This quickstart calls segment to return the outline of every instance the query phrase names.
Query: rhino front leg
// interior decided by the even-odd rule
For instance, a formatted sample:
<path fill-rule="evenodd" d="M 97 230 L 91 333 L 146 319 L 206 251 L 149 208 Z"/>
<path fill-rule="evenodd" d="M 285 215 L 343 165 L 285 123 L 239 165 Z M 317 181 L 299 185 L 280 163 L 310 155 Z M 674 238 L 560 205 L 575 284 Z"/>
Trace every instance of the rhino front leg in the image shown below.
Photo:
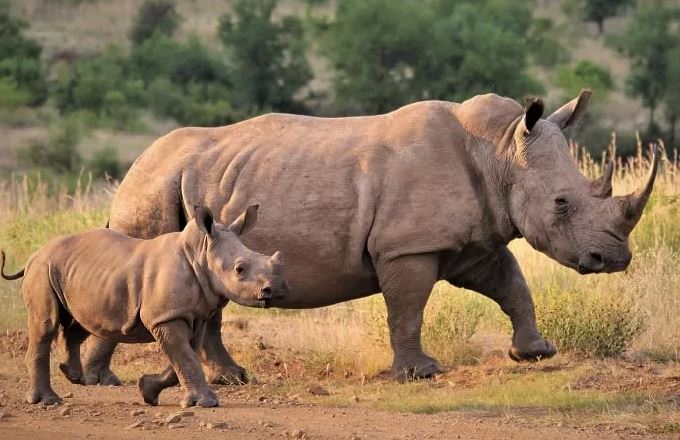
<path fill-rule="evenodd" d="M 537 327 L 533 300 L 529 288 L 514 255 L 505 247 L 466 274 L 462 282 L 454 282 L 454 284 L 474 290 L 494 300 L 509 317 L 513 327 L 512 345 L 509 351 L 509 356 L 516 361 L 536 361 L 549 358 L 556 354 L 557 350 L 553 344 L 543 338 Z"/>
<path fill-rule="evenodd" d="M 195 340 L 192 330 L 184 320 L 175 320 L 157 325 L 152 331 L 152 333 L 169 359 L 173 369 L 186 392 L 181 407 L 190 407 L 196 405 L 204 407 L 213 407 L 218 405 L 218 400 L 216 395 L 207 385 L 199 357 L 192 344 Z M 165 386 L 173 382 L 173 378 L 166 369 L 166 377 L 161 378 Z"/>
<path fill-rule="evenodd" d="M 207 373 L 208 382 L 213 384 L 234 385 L 240 385 L 248 382 L 248 378 L 246 370 L 235 362 L 228 352 L 222 341 L 221 334 L 222 310 L 219 310 L 208 322 L 200 354 Z"/>
<path fill-rule="evenodd" d="M 87 348 L 85 357 L 84 368 L 84 379 L 83 381 L 85 385 L 98 385 L 96 384 L 117 386 L 121 385 L 121 381 L 110 369 L 110 363 L 117 344 L 117 343 L 101 339 L 94 336 L 90 336 L 86 343 Z"/>
<path fill-rule="evenodd" d="M 392 370 L 397 380 L 401 382 L 411 378 L 424 378 L 429 377 L 441 371 L 437 362 L 432 358 L 424 353 L 421 346 L 421 330 L 424 309 L 436 279 L 438 270 L 438 260 L 436 255 L 425 254 L 423 255 L 404 256 L 378 265 L 378 273 L 380 285 L 386 302 L 391 345 L 394 352 Z"/>

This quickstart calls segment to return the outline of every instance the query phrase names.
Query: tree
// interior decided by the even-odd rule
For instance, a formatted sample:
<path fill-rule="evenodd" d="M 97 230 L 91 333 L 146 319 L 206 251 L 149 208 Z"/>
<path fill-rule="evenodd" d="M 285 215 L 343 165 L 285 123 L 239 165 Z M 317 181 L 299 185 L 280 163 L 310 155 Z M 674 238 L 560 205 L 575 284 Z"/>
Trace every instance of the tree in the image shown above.
<path fill-rule="evenodd" d="M 179 25 L 180 17 L 176 10 L 175 1 L 167 0 L 145 0 L 141 6 L 137 15 L 130 33 L 130 38 L 134 45 L 139 45 L 156 34 L 169 37 L 173 35 Z"/>
<path fill-rule="evenodd" d="M 260 112 L 266 109 L 274 109 L 284 111 L 301 111 L 303 106 L 295 99 L 296 94 L 308 83 L 312 76 L 310 67 L 305 55 L 305 44 L 302 24 L 297 17 L 287 16 L 275 21 L 272 16 L 277 4 L 277 0 L 237 0 L 232 13 L 221 16 L 218 31 L 222 42 L 228 51 L 230 63 L 232 67 L 232 79 L 235 104 L 252 109 L 253 112 Z"/>
<path fill-rule="evenodd" d="M 604 23 L 605 19 L 618 15 L 623 10 L 635 4 L 635 0 L 585 0 L 583 13 L 586 20 L 596 22 L 599 34 L 604 33 Z"/>
<path fill-rule="evenodd" d="M 580 90 L 584 88 L 589 88 L 595 91 L 601 99 L 615 86 L 608 70 L 589 60 L 581 60 L 573 67 L 562 67 L 557 72 L 555 84 L 565 92 L 565 98 L 570 98 L 577 95 Z"/>
<path fill-rule="evenodd" d="M 623 33 L 612 37 L 611 44 L 631 59 L 630 73 L 627 79 L 627 93 L 633 97 L 640 97 L 643 103 L 649 110 L 649 132 L 659 132 L 655 122 L 655 111 L 662 101 L 670 80 L 669 71 L 670 58 L 672 49 L 678 46 L 678 33 L 674 28 L 677 24 L 678 10 L 667 6 L 660 2 L 653 2 L 639 7 L 627 28 Z"/>
<path fill-rule="evenodd" d="M 378 0 L 367 2 L 360 0 L 347 0 L 337 3 L 334 20 L 322 27 L 321 50 L 334 69 L 334 89 L 337 102 L 345 111 L 374 113 L 387 111 L 405 103 L 423 99 L 438 99 L 461 100 L 478 93 L 491 91 L 516 97 L 543 91 L 542 86 L 528 74 L 530 52 L 527 48 L 533 21 L 530 9 L 521 2 L 506 2 L 499 0 L 462 1 L 430 0 L 415 2 L 404 0 Z"/>
<path fill-rule="evenodd" d="M 668 83 L 667 89 L 664 95 L 664 100 L 666 108 L 666 116 L 669 126 L 669 134 L 668 139 L 670 147 L 675 145 L 676 127 L 677 120 L 680 116 L 680 44 L 673 48 L 669 54 L 668 76 L 671 80 Z"/>
<path fill-rule="evenodd" d="M 10 15 L 9 4 L 6 0 L 0 0 L 0 105 L 12 107 L 20 105 L 39 106 L 47 99 L 47 84 L 41 60 L 42 47 L 35 41 L 23 35 L 27 26 L 25 22 Z"/>

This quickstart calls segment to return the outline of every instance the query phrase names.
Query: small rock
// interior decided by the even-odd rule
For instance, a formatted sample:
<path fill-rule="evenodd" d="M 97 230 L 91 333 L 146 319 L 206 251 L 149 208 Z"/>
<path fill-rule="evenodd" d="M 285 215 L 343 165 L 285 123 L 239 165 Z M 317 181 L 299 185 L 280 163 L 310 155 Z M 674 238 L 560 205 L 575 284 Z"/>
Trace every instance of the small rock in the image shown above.
<path fill-rule="evenodd" d="M 266 428 L 270 428 L 274 426 L 271 422 L 261 420 L 261 421 L 258 422 L 259 425 Z"/>
<path fill-rule="evenodd" d="M 73 393 L 71 392 L 69 392 L 65 394 L 62 396 L 65 398 L 71 398 L 73 397 Z"/>
<path fill-rule="evenodd" d="M 206 422 L 202 420 L 200 422 L 199 420 L 199 425 L 200 427 L 204 427 L 206 426 Z"/>
<path fill-rule="evenodd" d="M 182 423 L 170 423 L 167 425 L 168 429 L 180 429 L 186 427 L 186 425 Z"/>
<path fill-rule="evenodd" d="M 138 416 L 144 414 L 145 412 L 144 410 L 140 409 L 137 409 L 130 411 L 130 415 L 134 417 L 134 416 Z"/>
<path fill-rule="evenodd" d="M 256 376 L 252 376 L 251 380 L 250 381 L 251 384 L 254 385 L 258 385 L 259 383 L 259 382 Z"/>
<path fill-rule="evenodd" d="M 293 432 L 292 430 L 291 437 L 294 438 L 302 439 L 306 439 L 308 438 L 306 433 L 302 430 L 294 430 Z"/>
<path fill-rule="evenodd" d="M 225 422 L 208 422 L 205 426 L 209 429 L 228 429 L 229 427 L 227 423 Z"/>
<path fill-rule="evenodd" d="M 353 403 L 359 402 L 359 397 L 357 395 L 353 395 L 352 397 L 351 395 L 350 402 L 355 402 Z"/>
<path fill-rule="evenodd" d="M 182 417 L 179 413 L 175 413 L 168 416 L 164 419 L 164 422 L 167 424 L 172 424 L 181 421 Z"/>
<path fill-rule="evenodd" d="M 139 420 L 139 421 L 133 423 L 127 426 L 126 429 L 135 429 L 144 426 L 145 422 L 143 420 Z"/>
<path fill-rule="evenodd" d="M 61 415 L 63 416 L 67 416 L 71 414 L 71 408 L 69 407 L 64 407 L 60 412 Z"/>
<path fill-rule="evenodd" d="M 263 396 L 259 396 L 261 397 L 258 397 L 258 401 L 264 403 L 266 403 L 268 401 L 267 397 Z"/>
<path fill-rule="evenodd" d="M 131 405 L 136 406 L 137 406 L 141 405 L 140 402 L 134 401 L 131 403 Z"/>
<path fill-rule="evenodd" d="M 179 414 L 182 417 L 191 417 L 195 415 L 196 414 L 192 411 L 184 410 L 179 412 L 175 414 Z"/>
<path fill-rule="evenodd" d="M 9 411 L 2 411 L 4 412 L 0 412 L 0 419 L 5 419 L 13 416 L 12 415 Z"/>
<path fill-rule="evenodd" d="M 314 395 L 321 396 L 329 396 L 330 392 L 324 388 L 319 385 L 313 385 L 309 390 L 310 393 Z"/>

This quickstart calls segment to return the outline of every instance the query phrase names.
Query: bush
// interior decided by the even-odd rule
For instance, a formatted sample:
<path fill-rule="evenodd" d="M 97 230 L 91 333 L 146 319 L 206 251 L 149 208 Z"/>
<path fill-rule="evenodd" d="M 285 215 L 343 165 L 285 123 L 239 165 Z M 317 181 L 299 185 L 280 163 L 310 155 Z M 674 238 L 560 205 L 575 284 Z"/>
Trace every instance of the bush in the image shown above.
<path fill-rule="evenodd" d="M 130 33 L 130 38 L 135 45 L 142 43 L 155 35 L 172 36 L 176 30 L 180 22 L 180 18 L 176 10 L 174 1 L 164 0 L 145 0 L 141 6 L 137 15 Z"/>
<path fill-rule="evenodd" d="M 618 357 L 626 351 L 637 336 L 641 335 L 646 327 L 646 316 L 631 299 L 614 294 L 590 294 L 582 292 L 548 292 L 537 296 L 536 311 L 539 327 L 546 338 L 553 341 L 561 351 L 572 352 L 601 357 Z"/>
<path fill-rule="evenodd" d="M 582 60 L 572 67 L 563 67 L 558 70 L 556 78 L 556 85 L 566 92 L 566 96 L 570 99 L 577 94 L 582 88 L 590 88 L 597 92 L 601 102 L 607 94 L 614 88 L 614 83 L 609 71 L 593 62 L 588 60 Z"/>
<path fill-rule="evenodd" d="M 423 344 L 426 351 L 442 362 L 448 365 L 473 364 L 477 363 L 481 356 L 481 348 L 471 342 L 485 313 L 482 303 L 483 299 L 478 293 L 447 289 L 447 292 L 442 292 L 441 298 L 436 298 L 438 288 L 435 287 L 434 295 L 425 318 L 423 328 Z"/>
<path fill-rule="evenodd" d="M 96 152 L 88 163 L 89 168 L 94 177 L 104 177 L 108 176 L 114 179 L 121 179 L 123 172 L 117 150 L 112 146 L 106 146 Z"/>
<path fill-rule="evenodd" d="M 96 125 L 111 126 L 118 128 L 139 129 L 139 107 L 143 105 L 144 89 L 143 81 L 131 74 L 127 59 L 119 47 L 111 46 L 101 54 L 93 58 L 79 60 L 71 69 L 61 72 L 54 88 L 55 103 L 58 109 L 64 114 L 80 111 L 86 111 L 96 115 L 95 121 Z"/>
<path fill-rule="evenodd" d="M 0 0 L 0 79 L 4 84 L 5 93 L 9 84 L 13 90 L 9 98 L 0 93 L 0 106 L 4 104 L 38 106 L 45 102 L 47 95 L 47 84 L 41 60 L 42 47 L 35 41 L 23 35 L 27 25 L 24 21 L 10 16 L 9 3 L 5 0 Z"/>
<path fill-rule="evenodd" d="M 48 138 L 46 142 L 36 142 L 23 149 L 19 150 L 18 154 L 21 161 L 33 167 L 38 167 L 50 169 L 59 173 L 74 173 L 78 171 L 82 163 L 82 158 L 77 148 L 79 142 L 82 134 L 82 128 L 80 122 L 75 119 L 70 118 L 63 120 L 50 128 Z"/>

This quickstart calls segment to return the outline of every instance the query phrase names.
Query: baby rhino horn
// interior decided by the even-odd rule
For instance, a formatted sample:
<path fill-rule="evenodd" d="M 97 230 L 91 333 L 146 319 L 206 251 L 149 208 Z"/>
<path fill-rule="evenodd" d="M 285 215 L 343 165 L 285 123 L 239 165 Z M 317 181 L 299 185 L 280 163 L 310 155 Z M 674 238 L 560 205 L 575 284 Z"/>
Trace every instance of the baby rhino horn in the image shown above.
<path fill-rule="evenodd" d="M 283 260 L 282 255 L 280 251 L 276 251 L 270 258 L 271 263 L 274 265 L 281 265 L 283 264 Z"/>

